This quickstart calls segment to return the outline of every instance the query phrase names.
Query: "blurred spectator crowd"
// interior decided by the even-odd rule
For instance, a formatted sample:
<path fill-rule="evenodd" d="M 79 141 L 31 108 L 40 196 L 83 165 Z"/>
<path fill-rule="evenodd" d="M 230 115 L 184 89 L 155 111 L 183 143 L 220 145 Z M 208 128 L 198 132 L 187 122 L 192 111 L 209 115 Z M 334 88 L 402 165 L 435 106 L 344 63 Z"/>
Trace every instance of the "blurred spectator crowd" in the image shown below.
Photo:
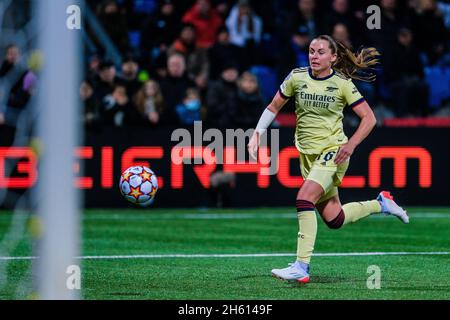
<path fill-rule="evenodd" d="M 316 35 L 329 34 L 355 51 L 362 46 L 374 46 L 382 53 L 381 66 L 376 69 L 377 79 L 374 83 L 354 82 L 376 112 L 380 121 L 390 117 L 416 117 L 449 115 L 450 95 L 450 55 L 449 51 L 450 3 L 431 0 L 384 0 L 378 1 L 352 0 L 285 0 L 281 1 L 219 0 L 89 0 L 88 4 L 121 54 L 122 62 L 117 66 L 100 50 L 85 49 L 85 78 L 80 87 L 80 97 L 84 107 L 84 124 L 89 129 L 95 130 L 105 126 L 188 126 L 197 120 L 203 120 L 207 126 L 222 128 L 250 128 L 255 126 L 261 113 L 291 69 L 308 65 L 308 44 Z M 10 90 L 8 105 L 18 109 L 23 108 L 33 92 L 38 73 L 30 62 Z M 14 45 L 9 45 L 0 68 L 0 78 L 11 76 L 21 51 Z M 376 3 L 381 9 L 381 29 L 368 30 L 366 7 Z M 282 112 L 293 112 L 293 104 L 289 103 Z M 0 124 L 5 121 L 5 111 L 0 109 Z M 96 34 L 87 27 L 88 34 L 95 40 Z"/>

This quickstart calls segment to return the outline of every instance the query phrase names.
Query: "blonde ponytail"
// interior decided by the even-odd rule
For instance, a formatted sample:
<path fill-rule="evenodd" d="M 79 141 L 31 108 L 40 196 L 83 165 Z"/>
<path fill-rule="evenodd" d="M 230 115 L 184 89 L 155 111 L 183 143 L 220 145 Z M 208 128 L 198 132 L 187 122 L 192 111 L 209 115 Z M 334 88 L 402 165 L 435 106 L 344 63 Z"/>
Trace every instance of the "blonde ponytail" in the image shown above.
<path fill-rule="evenodd" d="M 380 54 L 377 49 L 372 47 L 359 49 L 357 53 L 353 53 L 351 49 L 350 49 L 340 42 L 327 35 L 322 35 L 315 38 L 329 41 L 331 51 L 337 54 L 337 59 L 333 65 L 333 69 L 347 77 L 354 79 L 370 82 L 375 80 L 376 76 L 372 71 L 374 66 L 378 64 Z"/>

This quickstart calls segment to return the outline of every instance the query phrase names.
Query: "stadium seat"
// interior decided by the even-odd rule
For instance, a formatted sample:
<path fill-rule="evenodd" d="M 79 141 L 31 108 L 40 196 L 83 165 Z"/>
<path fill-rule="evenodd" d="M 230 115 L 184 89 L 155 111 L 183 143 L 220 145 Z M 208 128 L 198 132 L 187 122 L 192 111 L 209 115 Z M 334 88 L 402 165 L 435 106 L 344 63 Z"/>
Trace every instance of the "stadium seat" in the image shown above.
<path fill-rule="evenodd" d="M 450 68 L 448 67 L 443 68 L 436 66 L 426 67 L 424 71 L 426 80 L 429 86 L 430 94 L 430 107 L 434 109 L 439 107 L 446 99 L 450 98 L 450 93 L 448 89 L 450 88 Z"/>
<path fill-rule="evenodd" d="M 427 83 L 429 87 L 429 102 L 430 108 L 435 109 L 441 104 L 442 100 L 442 90 L 441 90 L 443 78 L 441 74 L 440 68 L 432 66 L 432 67 L 424 67 L 425 78 Z"/>
<path fill-rule="evenodd" d="M 444 70 L 444 73 L 446 81 L 443 83 L 443 87 L 444 95 L 445 93 L 444 99 L 450 99 L 450 89 L 449 91 L 450 85 L 450 67 L 446 67 Z"/>
<path fill-rule="evenodd" d="M 134 9 L 133 7 L 135 13 L 150 14 L 154 13 L 154 12 L 158 7 L 158 0 L 135 0 L 133 1 L 134 5 Z"/>
<path fill-rule="evenodd" d="M 375 72 L 375 73 L 377 77 L 378 89 L 378 93 L 383 99 L 388 100 L 391 98 L 391 93 L 388 87 L 385 82 L 384 72 L 382 68 L 378 68 Z"/>
<path fill-rule="evenodd" d="M 277 92 L 279 83 L 276 72 L 271 68 L 261 65 L 255 65 L 250 68 L 251 73 L 255 74 L 258 80 L 263 99 L 265 103 L 269 103 L 272 99 L 276 92 Z"/>
<path fill-rule="evenodd" d="M 440 101 L 441 104 L 445 99 L 447 95 L 448 87 L 448 82 L 444 68 L 438 68 L 438 74 L 439 74 L 437 86 L 438 88 L 438 93 Z"/>
<path fill-rule="evenodd" d="M 141 32 L 139 31 L 130 31 L 128 34 L 128 36 L 131 47 L 135 48 L 139 48 L 140 46 L 141 36 Z"/>

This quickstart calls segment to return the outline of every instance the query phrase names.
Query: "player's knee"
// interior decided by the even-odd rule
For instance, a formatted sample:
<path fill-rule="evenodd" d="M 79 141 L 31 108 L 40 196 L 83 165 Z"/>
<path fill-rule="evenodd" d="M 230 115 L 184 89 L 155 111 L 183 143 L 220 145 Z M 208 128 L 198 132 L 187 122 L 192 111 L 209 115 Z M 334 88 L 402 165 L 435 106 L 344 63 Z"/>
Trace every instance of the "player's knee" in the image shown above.
<path fill-rule="evenodd" d="M 332 229 L 338 229 L 342 227 L 344 223 L 345 219 L 345 215 L 343 210 L 341 209 L 339 213 L 333 220 L 329 221 L 324 220 L 324 221 L 329 228 Z"/>
<path fill-rule="evenodd" d="M 306 180 L 300 189 L 297 196 L 297 199 L 305 200 L 311 202 L 315 204 L 320 198 L 323 194 L 323 189 L 317 182 L 310 180 Z"/>
<path fill-rule="evenodd" d="M 314 206 L 320 197 L 320 195 L 317 195 L 311 192 L 300 190 L 299 194 L 297 196 L 297 201 L 308 201 L 309 203 L 313 203 Z"/>
<path fill-rule="evenodd" d="M 315 206 L 313 202 L 307 200 L 301 199 L 297 199 L 296 202 L 297 213 L 300 214 L 303 212 L 308 211 L 313 211 L 315 210 Z"/>

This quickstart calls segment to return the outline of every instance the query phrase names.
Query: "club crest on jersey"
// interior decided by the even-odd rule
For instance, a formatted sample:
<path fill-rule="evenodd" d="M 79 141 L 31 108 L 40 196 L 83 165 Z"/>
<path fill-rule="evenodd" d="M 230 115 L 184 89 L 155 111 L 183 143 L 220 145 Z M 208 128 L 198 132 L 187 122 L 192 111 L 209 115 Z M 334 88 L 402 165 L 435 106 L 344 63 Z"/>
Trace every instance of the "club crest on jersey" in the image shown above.
<path fill-rule="evenodd" d="M 331 87 L 329 86 L 327 87 L 326 87 L 325 91 L 328 92 L 333 92 L 339 89 L 335 87 Z"/>

